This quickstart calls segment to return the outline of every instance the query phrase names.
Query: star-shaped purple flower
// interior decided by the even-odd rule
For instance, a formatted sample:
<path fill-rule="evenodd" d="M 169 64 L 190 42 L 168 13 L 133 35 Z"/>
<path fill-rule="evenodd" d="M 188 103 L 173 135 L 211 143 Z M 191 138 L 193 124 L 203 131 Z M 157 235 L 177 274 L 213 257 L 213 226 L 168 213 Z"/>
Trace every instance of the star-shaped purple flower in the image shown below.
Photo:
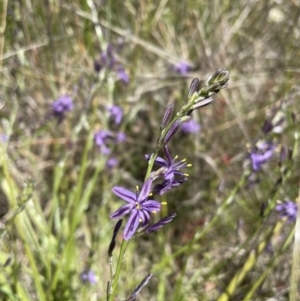
<path fill-rule="evenodd" d="M 191 166 L 191 164 L 187 164 L 185 159 L 176 162 L 178 155 L 173 160 L 167 146 L 165 146 L 164 151 L 166 156 L 166 160 L 160 157 L 156 157 L 155 163 L 163 167 L 161 171 L 160 169 L 160 174 L 162 174 L 164 178 L 163 182 L 154 186 L 153 191 L 154 193 L 162 195 L 167 191 L 175 187 L 177 187 L 187 180 L 187 174 L 180 171 L 180 169 Z M 145 155 L 146 159 L 150 159 L 150 155 Z"/>
<path fill-rule="evenodd" d="M 161 209 L 161 204 L 154 200 L 148 200 L 149 194 L 151 190 L 152 183 L 152 179 L 150 177 L 145 181 L 140 193 L 134 193 L 124 188 L 120 187 L 114 187 L 112 190 L 116 195 L 129 204 L 123 205 L 123 206 L 109 216 L 113 219 L 118 219 L 125 215 L 130 214 L 129 218 L 124 230 L 124 239 L 127 240 L 131 239 L 137 230 L 140 225 L 143 228 L 149 224 L 150 218 L 150 213 L 155 213 Z"/>
<path fill-rule="evenodd" d="M 166 160 L 160 157 L 156 157 L 155 163 L 165 168 L 165 170 L 163 173 L 165 180 L 172 181 L 173 181 L 176 176 L 181 176 L 186 177 L 184 176 L 186 175 L 179 170 L 186 167 L 190 167 L 192 165 L 186 163 L 186 159 L 181 160 L 177 162 L 176 161 L 178 157 L 177 155 L 173 160 L 167 146 L 166 147 L 165 145 L 164 150 L 166 156 Z M 150 157 L 149 155 L 145 155 L 146 159 L 149 159 Z"/>

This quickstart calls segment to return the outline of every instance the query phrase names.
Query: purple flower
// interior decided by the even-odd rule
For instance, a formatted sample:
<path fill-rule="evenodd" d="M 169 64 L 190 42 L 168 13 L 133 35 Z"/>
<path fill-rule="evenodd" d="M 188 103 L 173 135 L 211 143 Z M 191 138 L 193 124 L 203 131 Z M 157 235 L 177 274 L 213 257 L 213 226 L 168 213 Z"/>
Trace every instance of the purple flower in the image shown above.
<path fill-rule="evenodd" d="M 106 163 L 106 165 L 108 168 L 112 168 L 116 166 L 118 164 L 118 160 L 115 158 L 109 158 Z"/>
<path fill-rule="evenodd" d="M 115 124 L 120 124 L 123 116 L 123 112 L 122 108 L 116 105 L 112 105 L 112 106 L 107 107 L 108 112 L 109 110 L 110 116 L 110 117 L 114 119 Z"/>
<path fill-rule="evenodd" d="M 118 143 L 121 143 L 125 141 L 126 139 L 126 134 L 123 132 L 118 132 L 115 137 L 115 141 Z"/>
<path fill-rule="evenodd" d="M 107 66 L 108 69 L 113 69 L 113 68 L 115 64 L 115 59 L 114 55 L 113 48 L 112 44 L 108 44 L 107 49 L 101 53 L 101 61 L 103 65 Z"/>
<path fill-rule="evenodd" d="M 108 140 L 112 138 L 112 134 L 110 131 L 106 130 L 99 130 L 99 131 L 95 133 L 94 137 L 94 141 L 95 143 L 100 149 L 102 153 L 102 154 L 106 155 L 110 154 L 111 151 L 107 145 Z"/>
<path fill-rule="evenodd" d="M 124 200 L 127 204 L 122 206 L 116 211 L 109 216 L 113 219 L 120 218 L 125 215 L 130 214 L 128 221 L 125 227 L 124 234 L 124 240 L 130 240 L 137 230 L 141 222 L 141 227 L 144 228 L 149 224 L 150 218 L 150 213 L 155 213 L 160 210 L 161 204 L 154 200 L 148 200 L 149 194 L 151 190 L 152 183 L 152 179 L 148 178 L 145 182 L 139 194 L 138 195 L 138 191 L 134 193 L 124 188 L 120 187 L 114 187 L 112 190 L 117 196 Z"/>
<path fill-rule="evenodd" d="M 63 119 L 65 116 L 65 114 L 73 109 L 73 103 L 71 97 L 67 95 L 66 95 L 59 97 L 57 100 L 52 103 L 52 108 L 54 116 L 58 117 L 59 119 Z"/>
<path fill-rule="evenodd" d="M 253 170 L 256 171 L 260 170 L 262 164 L 266 163 L 272 156 L 274 151 L 275 147 L 273 144 L 265 142 L 261 142 L 257 147 L 256 150 L 251 152 L 250 154 L 250 158 Z"/>
<path fill-rule="evenodd" d="M 160 157 L 156 157 L 155 163 L 161 166 L 165 169 L 163 173 L 164 177 L 164 179 L 169 181 L 173 181 L 176 176 L 181 176 L 185 177 L 186 175 L 179 170 L 186 167 L 190 167 L 192 165 L 186 163 L 186 159 L 181 160 L 177 162 L 176 161 L 178 157 L 177 155 L 173 160 L 167 146 L 166 147 L 165 145 L 164 150 L 166 156 L 166 160 Z M 149 159 L 150 157 L 149 155 L 145 155 L 146 159 Z"/>
<path fill-rule="evenodd" d="M 129 82 L 129 77 L 124 68 L 123 67 L 119 67 L 117 71 L 117 75 L 118 79 L 122 81 L 126 84 L 130 83 Z"/>
<path fill-rule="evenodd" d="M 5 134 L 1 134 L 0 137 L 0 141 L 3 143 L 8 142 L 9 138 L 9 136 Z"/>
<path fill-rule="evenodd" d="M 287 217 L 289 222 L 296 220 L 297 214 L 297 205 L 293 202 L 289 200 L 287 200 L 282 203 L 276 206 L 276 211 L 280 213 L 280 217 Z"/>
<path fill-rule="evenodd" d="M 96 277 L 93 271 L 92 270 L 88 270 L 86 269 L 81 273 L 80 277 L 83 283 L 97 284 L 95 283 L 97 282 Z"/>
<path fill-rule="evenodd" d="M 100 59 L 98 59 L 94 60 L 94 68 L 96 72 L 100 72 L 101 69 L 104 68 L 115 72 L 117 76 L 118 80 L 120 80 L 127 84 L 129 83 L 129 77 L 124 68 L 120 63 L 116 61 L 115 54 L 115 49 L 114 49 L 112 44 L 108 44 L 107 49 L 101 52 Z"/>
<path fill-rule="evenodd" d="M 193 119 L 188 120 L 190 121 L 184 122 L 183 122 L 180 129 L 184 134 L 195 133 L 199 132 L 201 128 L 201 126 Z"/>
<path fill-rule="evenodd" d="M 193 67 L 189 64 L 186 62 L 182 61 L 178 63 L 173 66 L 174 71 L 175 71 L 180 74 L 182 75 L 186 75 L 188 72 L 192 71 Z"/>
<path fill-rule="evenodd" d="M 164 181 L 160 184 L 156 184 L 153 189 L 154 193 L 162 195 L 167 191 L 175 187 L 177 187 L 187 180 L 186 176 L 189 176 L 186 174 L 181 172 L 180 169 L 191 166 L 191 164 L 187 164 L 185 159 L 181 160 L 177 162 L 176 161 L 178 157 L 176 156 L 173 160 L 167 146 L 165 146 L 164 151 L 166 156 L 166 160 L 160 157 L 156 157 L 155 163 L 163 167 L 160 173 L 164 175 Z M 146 159 L 149 161 L 150 155 L 145 155 Z"/>

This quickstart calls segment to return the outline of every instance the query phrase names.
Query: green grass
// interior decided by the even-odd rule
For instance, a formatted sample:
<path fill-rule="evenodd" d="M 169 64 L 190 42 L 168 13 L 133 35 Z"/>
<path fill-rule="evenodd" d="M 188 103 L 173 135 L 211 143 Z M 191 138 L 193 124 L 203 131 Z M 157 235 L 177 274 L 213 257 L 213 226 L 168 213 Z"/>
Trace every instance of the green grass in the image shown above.
<path fill-rule="evenodd" d="M 9 141 L 0 143 L 1 188 L 0 195 L 1 232 L 0 249 L 0 292 L 1 300 L 106 300 L 107 281 L 111 278 L 107 252 L 115 223 L 108 217 L 123 203 L 110 190 L 117 185 L 132 190 L 143 182 L 147 171 L 147 163 L 143 156 L 154 151 L 159 134 L 160 123 L 168 103 L 174 102 L 176 113 L 186 103 L 189 84 L 195 76 L 203 82 L 220 67 L 230 71 L 228 86 L 215 96 L 212 104 L 193 113 L 193 118 L 202 125 L 200 133 L 185 135 L 180 132 L 170 142 L 171 153 L 192 163 L 188 182 L 156 199 L 168 203 L 161 216 L 176 212 L 176 219 L 158 232 L 136 238 L 129 244 L 120 275 L 115 300 L 126 300 L 146 275 L 154 273 L 149 283 L 140 293 L 139 300 L 264 301 L 271 297 L 279 301 L 298 300 L 297 281 L 298 243 L 293 253 L 294 224 L 280 219 L 274 208 L 279 200 L 296 200 L 299 193 L 299 40 L 299 4 L 294 1 L 204 1 L 198 0 L 176 1 L 102 1 L 82 0 L 68 1 L 4 0 L 0 5 L 0 134 L 9 135 Z M 283 132 L 266 136 L 277 145 L 275 154 L 258 174 L 259 182 L 249 189 L 248 180 L 250 169 L 248 157 L 249 147 L 265 137 L 260 129 L 274 107 L 281 112 L 285 119 Z M 119 160 L 119 165 L 111 170 L 106 167 L 107 157 L 102 155 L 94 144 L 93 137 L 97 129 L 123 130 L 127 136 L 125 143 L 114 146 L 113 153 Z M 94 71 L 94 62 L 109 43 L 116 45 L 121 41 L 123 45 L 116 56 L 131 78 L 128 85 L 117 80 L 116 73 L 102 70 L 99 74 Z M 51 103 L 64 93 L 73 96 L 74 108 L 59 125 L 51 114 Z M 115 103 L 124 109 L 124 117 L 119 127 L 113 126 L 104 107 Z M 83 284 L 79 274 L 87 267 L 96 273 L 97 284 Z M 182 61 L 189 62 L 194 68 L 186 76 L 173 71 L 173 65 Z M 122 239 L 119 233 L 112 263 L 115 272 Z M 290 148 L 290 156 L 281 161 L 280 145 Z M 271 243 L 272 252 L 265 250 Z"/>

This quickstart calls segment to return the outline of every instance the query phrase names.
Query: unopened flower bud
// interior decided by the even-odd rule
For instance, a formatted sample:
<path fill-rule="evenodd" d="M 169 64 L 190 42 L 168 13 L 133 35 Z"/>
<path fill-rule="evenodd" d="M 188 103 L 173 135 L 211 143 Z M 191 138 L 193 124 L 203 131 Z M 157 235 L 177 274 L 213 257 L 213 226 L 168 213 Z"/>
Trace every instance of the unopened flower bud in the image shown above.
<path fill-rule="evenodd" d="M 229 80 L 229 71 L 223 69 L 219 69 L 211 75 L 208 79 L 206 83 L 207 86 L 211 85 L 215 83 L 217 83 L 222 86 Z"/>
<path fill-rule="evenodd" d="M 198 78 L 194 78 L 192 82 L 191 83 L 189 90 L 188 97 L 190 97 L 196 92 L 198 92 L 199 88 L 200 82 Z"/>
<path fill-rule="evenodd" d="M 164 138 L 164 144 L 166 145 L 176 133 L 179 129 L 181 125 L 181 120 L 176 120 L 171 126 L 169 130 Z"/>
<path fill-rule="evenodd" d="M 213 97 L 208 97 L 210 98 L 206 98 L 194 104 L 191 108 L 193 110 L 209 105 L 213 100 Z"/>
<path fill-rule="evenodd" d="M 169 122 L 172 116 L 174 109 L 174 104 L 172 103 L 173 104 L 169 104 L 164 114 L 163 119 L 161 123 L 161 129 L 165 128 Z"/>
<path fill-rule="evenodd" d="M 114 249 L 116 245 L 116 237 L 120 228 L 122 224 L 123 219 L 120 219 L 117 223 L 114 229 L 112 239 L 109 246 L 108 251 L 108 256 L 111 257 Z"/>

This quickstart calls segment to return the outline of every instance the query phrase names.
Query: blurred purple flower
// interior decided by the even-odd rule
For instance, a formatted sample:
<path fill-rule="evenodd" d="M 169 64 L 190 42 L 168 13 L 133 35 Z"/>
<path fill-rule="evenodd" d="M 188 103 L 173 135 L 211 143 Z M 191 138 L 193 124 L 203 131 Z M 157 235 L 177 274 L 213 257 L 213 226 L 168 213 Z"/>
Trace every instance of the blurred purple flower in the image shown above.
<path fill-rule="evenodd" d="M 102 67 L 102 65 L 100 61 L 95 59 L 94 62 L 94 70 L 98 73 L 101 71 Z"/>
<path fill-rule="evenodd" d="M 123 67 L 119 67 L 117 71 L 117 75 L 118 79 L 122 81 L 126 84 L 130 83 L 129 82 L 129 77 L 124 68 Z"/>
<path fill-rule="evenodd" d="M 109 158 L 106 163 L 106 165 L 108 168 L 112 168 L 116 166 L 118 164 L 118 160 L 115 158 Z"/>
<path fill-rule="evenodd" d="M 102 154 L 106 155 L 110 154 L 111 151 L 107 145 L 108 140 L 112 138 L 112 134 L 110 131 L 106 130 L 99 130 L 99 131 L 95 133 L 94 137 L 94 141 L 97 146 L 99 147 Z"/>
<path fill-rule="evenodd" d="M 188 120 L 190 121 L 184 122 L 183 122 L 180 129 L 184 134 L 195 133 L 199 132 L 201 128 L 201 126 L 193 119 Z"/>
<path fill-rule="evenodd" d="M 125 141 L 126 139 L 126 134 L 123 132 L 118 132 L 116 135 L 115 139 L 117 143 L 121 143 Z"/>
<path fill-rule="evenodd" d="M 262 142 L 257 146 L 256 150 L 251 152 L 249 156 L 250 156 L 250 158 L 253 170 L 256 171 L 260 170 L 262 164 L 266 163 L 272 156 L 274 152 L 275 146 L 275 145 L 266 142 Z"/>
<path fill-rule="evenodd" d="M 96 281 L 96 277 L 93 271 L 91 270 L 85 270 L 81 273 L 80 277 L 83 283 L 96 284 L 97 280 Z"/>
<path fill-rule="evenodd" d="M 9 136 L 5 134 L 1 134 L 0 137 L 0 142 L 1 142 L 3 143 L 8 142 L 9 138 Z"/>
<path fill-rule="evenodd" d="M 110 117 L 114 119 L 114 121 L 117 125 L 120 124 L 123 116 L 123 112 L 122 108 L 116 105 L 111 105 L 113 106 L 108 106 L 107 109 L 109 111 L 110 115 Z"/>
<path fill-rule="evenodd" d="M 63 119 L 65 116 L 65 114 L 73 109 L 73 103 L 71 97 L 67 95 L 66 95 L 59 97 L 57 100 L 52 103 L 52 108 L 54 116 L 58 117 L 59 119 Z"/>
<path fill-rule="evenodd" d="M 287 217 L 289 222 L 296 220 L 297 214 L 297 205 L 293 202 L 289 200 L 287 200 L 282 203 L 276 206 L 276 211 L 280 213 L 280 217 Z"/>
<path fill-rule="evenodd" d="M 100 59 L 95 59 L 94 62 L 94 68 L 96 72 L 100 72 L 102 68 L 107 68 L 107 69 L 115 72 L 117 76 L 118 80 L 120 80 L 127 84 L 129 83 L 129 77 L 124 68 L 121 64 L 116 61 L 115 54 L 115 50 L 112 44 L 108 44 L 107 49 L 101 52 L 100 57 Z"/>
<path fill-rule="evenodd" d="M 161 205 L 160 203 L 154 200 L 148 200 L 149 194 L 151 190 L 152 183 L 152 179 L 148 178 L 145 182 L 139 194 L 137 190 L 135 194 L 134 193 L 124 188 L 120 187 L 113 187 L 112 192 L 129 204 L 124 205 L 109 216 L 113 219 L 121 218 L 125 215 L 130 214 L 130 216 L 124 230 L 124 240 L 130 240 L 137 230 L 141 222 L 142 229 L 144 228 L 149 224 L 150 218 L 150 214 L 160 211 Z"/>
<path fill-rule="evenodd" d="M 188 72 L 192 71 L 193 67 L 194 66 L 192 66 L 186 62 L 182 61 L 174 65 L 173 66 L 174 71 L 175 71 L 180 74 L 182 75 L 186 75 Z"/>
<path fill-rule="evenodd" d="M 113 69 L 113 68 L 115 65 L 115 61 L 113 48 L 112 44 L 108 44 L 107 49 L 101 53 L 101 60 L 102 64 L 108 68 L 109 69 Z"/>

